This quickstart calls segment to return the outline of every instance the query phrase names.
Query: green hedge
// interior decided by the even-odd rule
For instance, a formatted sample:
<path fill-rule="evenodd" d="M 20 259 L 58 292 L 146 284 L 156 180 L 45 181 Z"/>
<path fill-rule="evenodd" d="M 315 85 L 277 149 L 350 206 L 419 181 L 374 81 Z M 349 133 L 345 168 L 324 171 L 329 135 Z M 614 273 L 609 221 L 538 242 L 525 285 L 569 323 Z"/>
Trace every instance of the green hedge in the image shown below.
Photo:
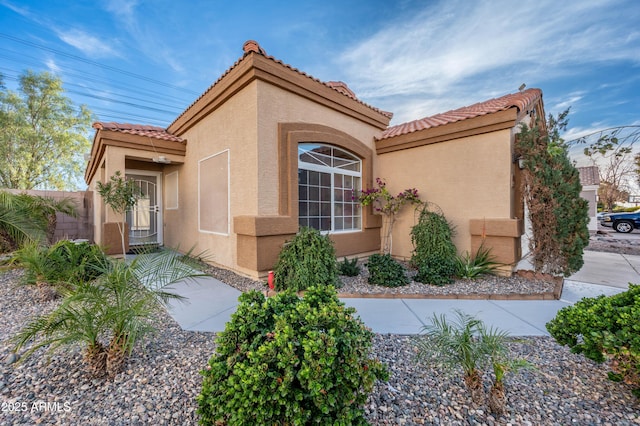
<path fill-rule="evenodd" d="M 546 325 L 548 331 L 560 344 L 569 346 L 574 353 L 582 353 L 588 358 L 598 362 L 602 362 L 609 359 L 614 371 L 610 375 L 611 379 L 622 380 L 634 386 L 636 395 L 640 396 L 640 285 L 630 284 L 628 291 L 612 296 L 601 296 L 594 298 L 585 298 L 573 305 L 560 310 L 555 318 Z"/>
<path fill-rule="evenodd" d="M 314 287 L 306 291 L 304 298 L 298 298 L 293 291 L 286 291 L 266 300 L 263 294 L 254 291 L 241 295 L 238 308 L 217 340 L 217 352 L 209 361 L 207 369 L 203 371 L 203 387 L 198 399 L 201 424 L 250 425 L 338 424 L 343 425 L 366 424 L 362 408 L 377 378 L 387 380 L 387 371 L 378 361 L 368 358 L 373 334 L 355 315 L 355 309 L 345 307 L 332 287 Z"/>

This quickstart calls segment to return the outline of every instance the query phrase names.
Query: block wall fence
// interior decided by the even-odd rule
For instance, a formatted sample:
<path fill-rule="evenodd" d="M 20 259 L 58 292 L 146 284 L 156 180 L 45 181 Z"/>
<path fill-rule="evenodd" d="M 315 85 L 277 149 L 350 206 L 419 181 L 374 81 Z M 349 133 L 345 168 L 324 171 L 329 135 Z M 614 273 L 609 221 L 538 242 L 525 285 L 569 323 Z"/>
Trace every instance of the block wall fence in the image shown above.
<path fill-rule="evenodd" d="M 72 200 L 76 206 L 78 217 L 74 218 L 60 213 L 57 214 L 57 224 L 54 236 L 55 241 L 66 239 L 86 239 L 93 242 L 93 197 L 91 191 L 78 191 L 74 192 L 41 190 L 8 190 L 10 193 L 19 194 L 25 193 L 29 195 L 51 198 L 57 200 L 68 198 Z"/>

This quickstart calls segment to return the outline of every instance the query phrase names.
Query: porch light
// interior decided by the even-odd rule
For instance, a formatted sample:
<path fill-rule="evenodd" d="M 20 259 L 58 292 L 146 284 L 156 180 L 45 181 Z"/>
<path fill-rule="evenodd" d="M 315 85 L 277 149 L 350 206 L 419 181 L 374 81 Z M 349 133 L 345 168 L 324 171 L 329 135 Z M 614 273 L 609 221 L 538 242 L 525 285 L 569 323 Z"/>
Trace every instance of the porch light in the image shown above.
<path fill-rule="evenodd" d="M 171 162 L 171 160 L 162 155 L 157 157 L 152 158 L 153 162 L 161 164 L 170 164 Z"/>
<path fill-rule="evenodd" d="M 514 164 L 516 163 L 518 164 L 518 168 L 522 170 L 523 169 L 525 168 L 525 161 L 524 157 L 520 155 L 514 154 L 512 158 L 512 160 Z"/>

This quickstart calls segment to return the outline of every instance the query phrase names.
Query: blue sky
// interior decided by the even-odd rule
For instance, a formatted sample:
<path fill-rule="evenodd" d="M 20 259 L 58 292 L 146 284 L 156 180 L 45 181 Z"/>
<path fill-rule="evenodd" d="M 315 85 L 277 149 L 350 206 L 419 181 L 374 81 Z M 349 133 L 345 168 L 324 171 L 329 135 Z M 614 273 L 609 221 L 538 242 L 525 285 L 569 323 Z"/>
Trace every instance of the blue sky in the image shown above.
<path fill-rule="evenodd" d="M 94 111 L 97 120 L 140 123 L 166 126 L 242 55 L 242 44 L 249 39 L 257 40 L 269 54 L 323 81 L 344 80 L 361 100 L 394 114 L 393 125 L 518 91 L 520 84 L 543 89 L 546 112 L 556 114 L 571 105 L 570 124 L 566 139 L 613 126 L 640 125 L 640 2 L 636 0 L 540 0 L 527 2 L 466 0 L 420 1 L 403 0 L 243 1 L 166 0 L 150 1 L 113 0 L 95 1 L 44 0 L 36 1 L 0 0 L 0 70 L 8 87 L 14 89 L 16 76 L 25 69 L 54 71 L 64 81 L 69 97 Z"/>

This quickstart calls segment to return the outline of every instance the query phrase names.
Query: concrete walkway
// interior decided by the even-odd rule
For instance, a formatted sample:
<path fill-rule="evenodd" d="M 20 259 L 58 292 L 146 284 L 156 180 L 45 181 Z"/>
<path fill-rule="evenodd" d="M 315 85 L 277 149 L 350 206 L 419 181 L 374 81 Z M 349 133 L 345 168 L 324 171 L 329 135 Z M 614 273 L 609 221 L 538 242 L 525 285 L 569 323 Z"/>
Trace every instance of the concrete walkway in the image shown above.
<path fill-rule="evenodd" d="M 621 292 L 628 288 L 628 283 L 640 283 L 640 256 L 585 251 L 583 269 L 565 280 L 561 299 L 549 301 L 447 300 L 437 299 L 385 299 L 357 298 L 342 299 L 346 305 L 354 307 L 367 326 L 377 333 L 418 334 L 434 314 L 450 314 L 455 308 L 482 319 L 485 323 L 509 332 L 512 336 L 533 336 L 548 335 L 544 325 L 555 316 L 558 310 L 574 303 L 584 297 L 593 297 L 600 294 L 611 295 Z M 173 287 L 174 291 L 188 298 L 188 303 L 173 302 L 168 311 L 184 330 L 216 332 L 222 331 L 238 303 L 239 291 L 211 277 L 203 277 L 194 282 L 182 283 Z"/>

